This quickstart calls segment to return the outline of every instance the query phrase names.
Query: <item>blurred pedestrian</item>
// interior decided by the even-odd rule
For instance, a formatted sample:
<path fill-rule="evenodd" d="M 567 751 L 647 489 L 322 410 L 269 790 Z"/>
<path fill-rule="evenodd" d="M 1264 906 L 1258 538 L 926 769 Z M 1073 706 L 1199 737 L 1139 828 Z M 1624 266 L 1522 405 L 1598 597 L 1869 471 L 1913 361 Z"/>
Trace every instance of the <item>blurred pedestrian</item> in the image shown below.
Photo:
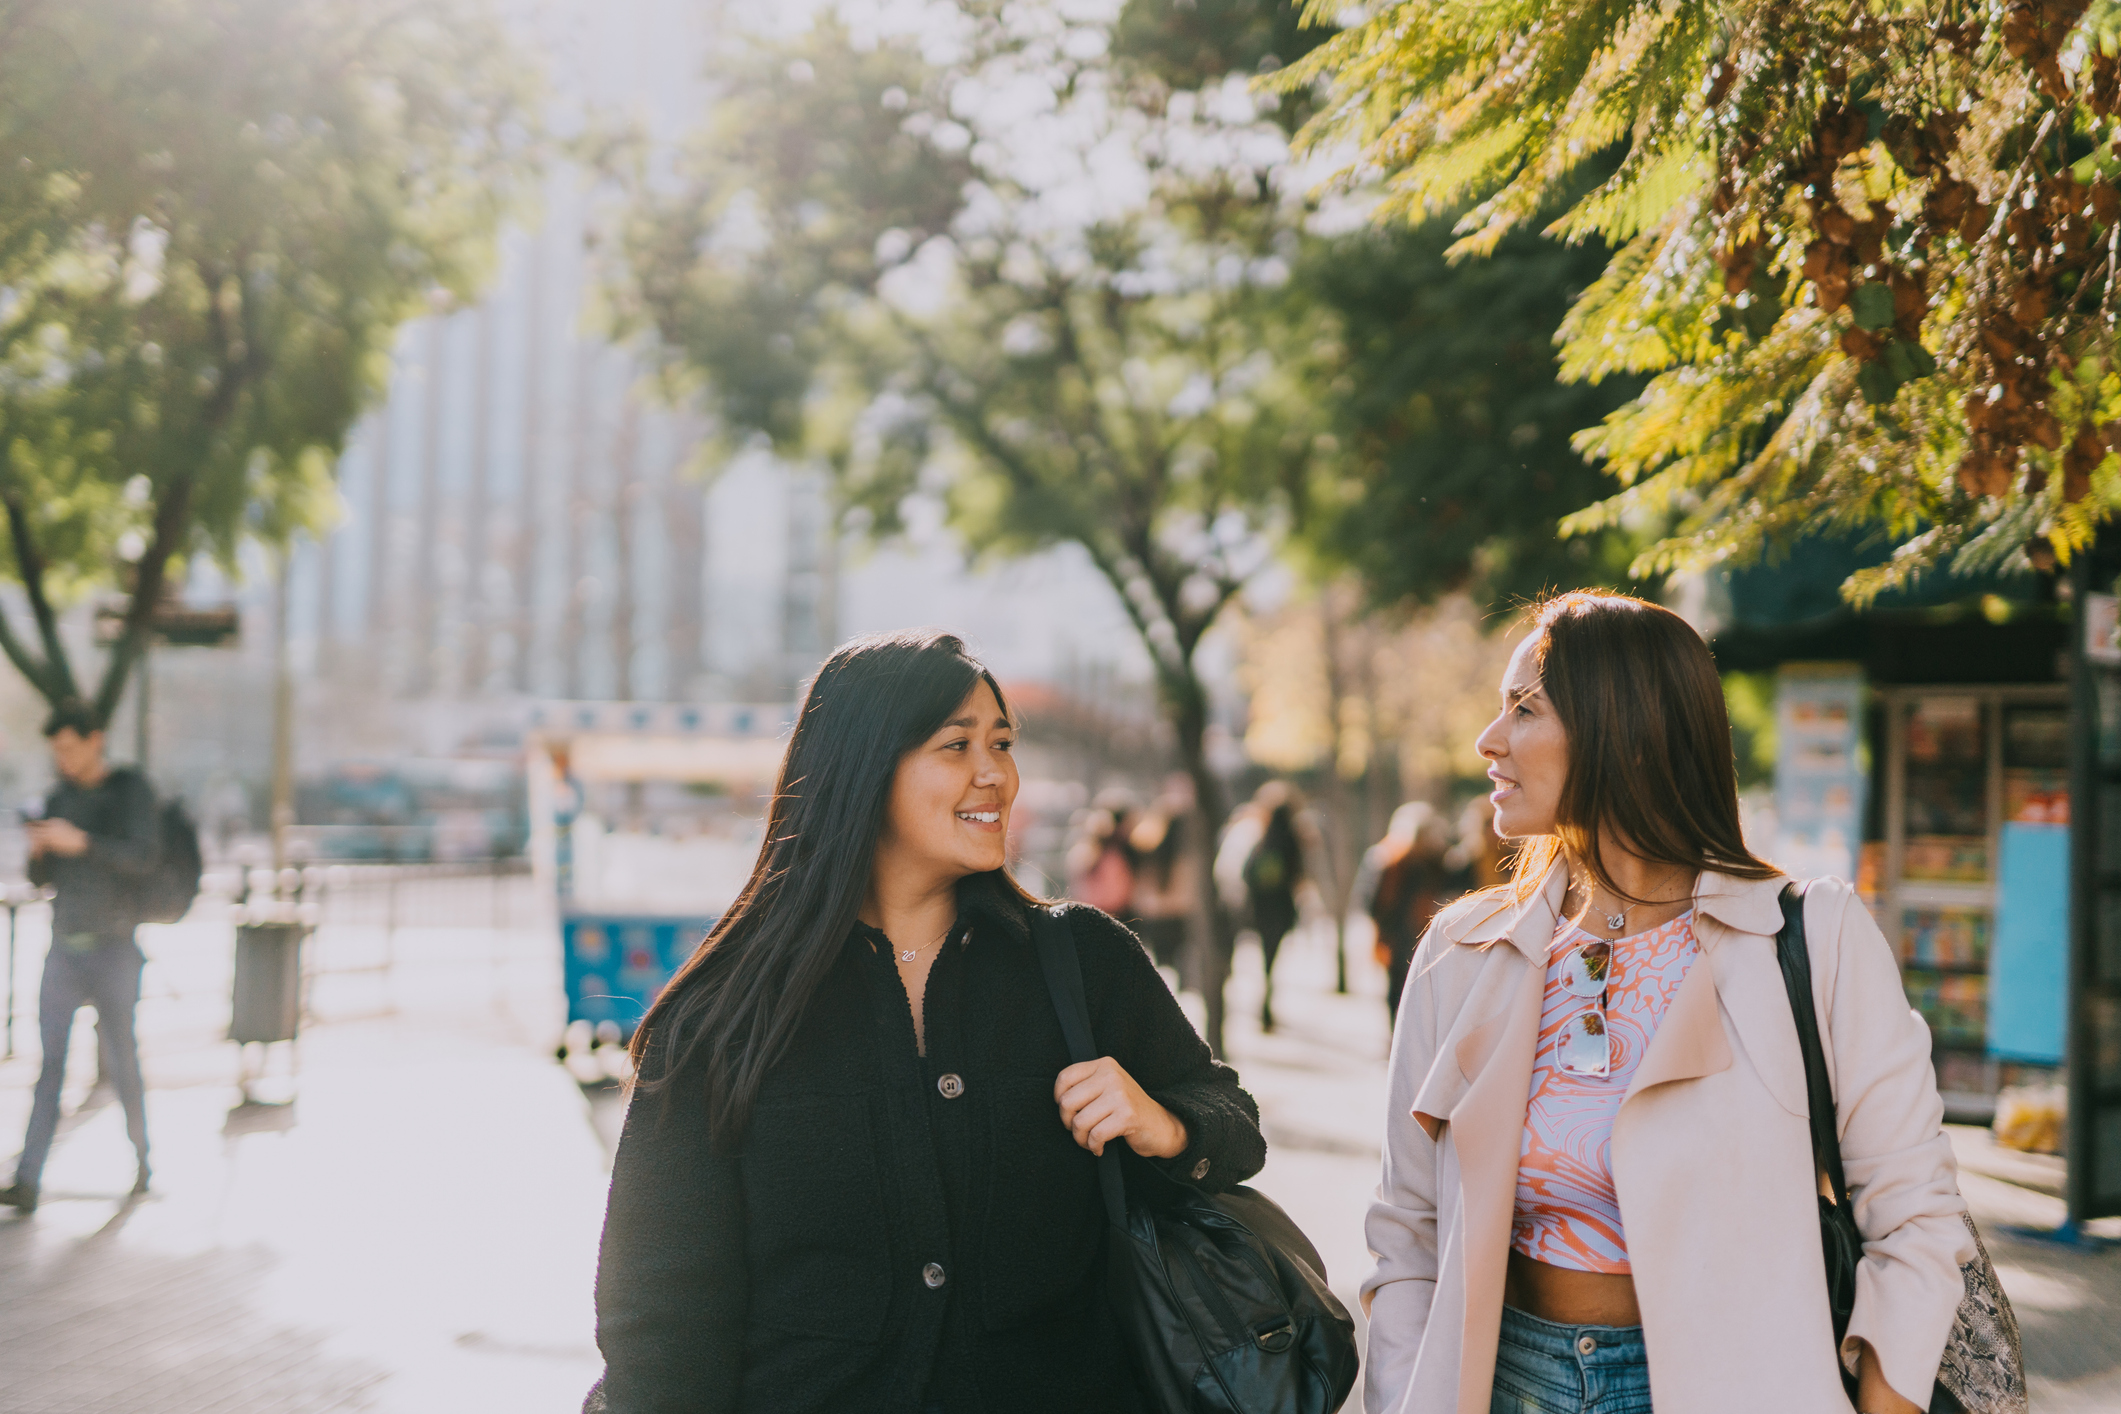
<path fill-rule="evenodd" d="M 1133 853 L 1126 836 L 1133 814 L 1132 800 L 1123 793 L 1105 792 L 1085 814 L 1077 839 L 1071 846 L 1066 860 L 1070 896 L 1125 922 L 1131 921 L 1135 873 Z"/>
<path fill-rule="evenodd" d="M 1096 1155 L 1115 1142 L 1174 1177 L 1219 1192 L 1257 1172 L 1265 1155 L 1254 1103 L 1198 1037 L 1135 938 L 1101 911 L 1066 906 L 1101 1060 L 1073 1065 L 1028 927 L 1034 906 L 1005 870 L 1004 835 L 1018 786 L 1014 723 L 995 679 L 951 636 L 906 634 L 859 639 L 834 653 L 809 689 L 783 762 L 759 859 L 743 895 L 657 999 L 632 1041 L 638 1079 L 616 1156 L 597 1281 L 598 1338 L 606 1370 L 584 1407 L 591 1413 L 876 1409 L 965 1414 L 976 1410 L 1149 1412 L 1104 1281 L 1105 1220 Z"/>
<path fill-rule="evenodd" d="M 1387 1014 L 1395 1019 L 1412 957 L 1423 931 L 1443 907 L 1466 890 L 1470 871 L 1453 867 L 1448 857 L 1451 845 L 1442 816 L 1427 802 L 1409 802 L 1399 807 L 1391 817 L 1385 837 L 1367 852 L 1356 888 L 1375 927 L 1374 956 L 1388 972 Z"/>
<path fill-rule="evenodd" d="M 1298 920 L 1297 888 L 1306 878 L 1304 842 L 1300 833 L 1300 801 L 1292 787 L 1278 780 L 1262 784 L 1249 806 L 1260 832 L 1244 856 L 1242 878 L 1249 915 L 1260 941 L 1265 979 L 1260 1020 L 1262 1031 L 1273 1031 L 1273 970 L 1281 944 Z"/>
<path fill-rule="evenodd" d="M 1169 776 L 1157 798 L 1126 835 L 1135 868 L 1131 905 L 1139 934 L 1159 965 L 1186 970 L 1186 945 L 1201 905 L 1197 832 L 1193 827 L 1194 793 L 1190 779 L 1182 775 Z"/>
<path fill-rule="evenodd" d="M 39 818 L 27 820 L 31 881 L 55 889 L 51 940 L 39 995 L 41 1062 L 23 1149 L 12 1186 L 0 1191 L 0 1201 L 27 1214 L 38 1205 L 43 1168 L 57 1128 L 70 1037 L 75 1014 L 84 1005 L 95 1007 L 106 1074 L 120 1101 L 138 1165 L 132 1193 L 145 1193 L 150 1179 L 143 1089 L 134 1026 L 144 958 L 135 939 L 146 884 L 158 860 L 158 820 L 153 790 L 140 772 L 105 761 L 105 734 L 87 704 L 71 700 L 56 707 L 43 727 L 60 780 Z"/>
<path fill-rule="evenodd" d="M 1467 888 L 1474 890 L 1496 887 L 1508 880 L 1516 848 L 1515 842 L 1506 840 L 1497 834 L 1494 823 L 1496 816 L 1495 805 L 1483 794 L 1469 801 L 1460 814 L 1457 826 L 1457 839 L 1446 858 L 1452 869 L 1465 871 Z"/>

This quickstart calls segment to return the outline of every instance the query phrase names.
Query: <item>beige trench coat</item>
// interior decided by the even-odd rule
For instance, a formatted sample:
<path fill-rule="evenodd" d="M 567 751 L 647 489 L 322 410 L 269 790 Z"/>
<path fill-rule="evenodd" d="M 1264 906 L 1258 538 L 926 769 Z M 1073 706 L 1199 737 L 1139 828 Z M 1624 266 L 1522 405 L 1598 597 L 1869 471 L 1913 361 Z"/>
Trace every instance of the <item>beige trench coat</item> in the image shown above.
<path fill-rule="evenodd" d="M 1774 947 L 1784 877 L 1752 882 L 1709 873 L 1699 879 L 1695 928 L 1702 953 L 1675 994 L 1613 1123 L 1611 1162 L 1645 1334 L 1653 1402 L 1659 1414 L 1808 1414 L 1851 1409 L 1838 1380 L 1817 1225 L 1802 1057 Z M 1559 866 L 1522 905 L 1495 892 L 1467 898 L 1437 917 L 1417 954 L 1394 1034 L 1383 1177 L 1365 1229 L 1377 1266 L 1361 1288 L 1370 1323 L 1365 1401 L 1369 1414 L 1485 1414 L 1490 1405 L 1518 1165 L 1550 944 L 1566 883 Z M 1925 1406 L 1963 1287 L 1958 1265 L 1972 1255 L 1923 1022 L 1909 1010 L 1890 948 L 1846 882 L 1823 878 L 1809 887 L 1805 912 L 1818 1017 L 1835 1093 L 1844 1164 L 1865 1246 L 1843 1360 L 1869 1340 L 1893 1389 Z"/>

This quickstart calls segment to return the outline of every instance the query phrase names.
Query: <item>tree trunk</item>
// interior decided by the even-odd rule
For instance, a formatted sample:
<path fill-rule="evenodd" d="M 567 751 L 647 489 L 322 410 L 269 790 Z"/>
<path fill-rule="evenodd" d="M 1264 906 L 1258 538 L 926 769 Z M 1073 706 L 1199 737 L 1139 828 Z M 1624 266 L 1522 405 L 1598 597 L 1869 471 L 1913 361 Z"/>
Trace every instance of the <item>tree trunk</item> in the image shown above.
<path fill-rule="evenodd" d="M 1158 675 L 1166 705 L 1171 711 L 1181 768 L 1193 783 L 1199 848 L 1196 852 L 1197 885 L 1204 927 L 1194 930 L 1191 951 L 1194 955 L 1191 982 L 1197 987 L 1205 1003 L 1204 1037 L 1217 1058 L 1224 1056 L 1225 994 L 1235 942 L 1235 921 L 1221 899 L 1212 870 L 1217 847 L 1230 810 L 1223 784 L 1206 759 L 1205 739 L 1208 722 L 1207 695 L 1190 653 L 1176 665 L 1167 665 Z"/>
<path fill-rule="evenodd" d="M 1340 656 L 1343 639 L 1332 585 L 1321 587 L 1319 602 L 1329 721 L 1328 752 L 1324 780 L 1329 827 L 1322 842 L 1326 868 L 1320 881 L 1322 895 L 1331 912 L 1335 943 L 1336 993 L 1347 994 L 1348 988 L 1346 920 L 1355 864 L 1363 849 L 1340 765 L 1343 755 L 1343 707 L 1346 686 Z"/>

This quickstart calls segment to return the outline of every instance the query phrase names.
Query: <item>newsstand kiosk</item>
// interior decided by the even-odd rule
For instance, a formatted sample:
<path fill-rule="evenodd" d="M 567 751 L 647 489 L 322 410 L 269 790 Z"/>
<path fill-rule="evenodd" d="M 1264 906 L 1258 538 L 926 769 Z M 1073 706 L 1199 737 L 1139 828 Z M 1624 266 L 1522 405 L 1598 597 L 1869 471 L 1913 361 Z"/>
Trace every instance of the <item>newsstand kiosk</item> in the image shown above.
<path fill-rule="evenodd" d="M 1839 584 L 1885 551 L 1820 539 L 1802 542 L 1781 562 L 1728 575 L 1728 610 L 1711 640 L 1724 673 L 1773 673 L 1776 684 L 1776 839 L 1760 843 L 1793 873 L 1851 876 L 1899 961 L 1909 1002 L 1927 1022 L 1948 1120 L 1984 1124 L 1996 1116 L 1998 1095 L 2067 1091 L 2062 1147 L 2070 1225 L 2121 1213 L 2121 597 L 2121 533 L 2109 533 L 2059 579 L 2028 574 L 1969 579 L 1941 571 L 1858 612 L 1839 600 Z"/>
<path fill-rule="evenodd" d="M 790 716 L 786 707 L 568 702 L 539 707 L 531 722 L 528 770 L 534 872 L 555 900 L 567 1001 L 567 1031 L 556 1052 L 582 1080 L 626 1074 L 625 1044 L 652 1001 L 742 889 L 752 867 Z"/>

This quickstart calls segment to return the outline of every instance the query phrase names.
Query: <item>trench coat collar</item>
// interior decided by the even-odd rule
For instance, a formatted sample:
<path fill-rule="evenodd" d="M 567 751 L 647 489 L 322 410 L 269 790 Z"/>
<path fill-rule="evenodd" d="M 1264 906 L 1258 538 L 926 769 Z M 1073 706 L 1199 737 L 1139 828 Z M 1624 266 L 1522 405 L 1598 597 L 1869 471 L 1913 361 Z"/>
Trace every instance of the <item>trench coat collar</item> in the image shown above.
<path fill-rule="evenodd" d="M 1528 961 L 1544 967 L 1567 886 L 1567 873 L 1558 859 L 1533 891 L 1519 899 L 1510 885 L 1500 886 L 1473 897 L 1461 915 L 1443 924 L 1452 943 L 1483 948 L 1508 940 Z"/>
<path fill-rule="evenodd" d="M 1766 879 L 1746 879 L 1704 870 L 1696 885 L 1696 907 L 1699 912 L 1738 932 L 1773 937 L 1784 925 L 1778 896 L 1791 881 L 1787 875 L 1778 873 Z"/>
<path fill-rule="evenodd" d="M 1507 941 L 1512 948 L 1483 967 L 1414 1102 L 1414 1114 L 1433 1139 L 1446 1119 L 1458 1126 L 1462 1158 L 1469 1150 L 1488 1158 L 1482 1135 L 1494 1126 L 1494 1163 L 1515 1168 L 1515 1134 L 1522 1126 L 1551 946 L 1566 882 L 1565 872 L 1557 862 L 1537 892 L 1520 902 L 1499 891 L 1450 921 L 1449 936 L 1458 945 L 1483 949 Z M 1719 1013 L 1726 1013 L 1749 1049 L 1771 1094 L 1793 1114 L 1807 1114 L 1800 1056 L 1772 940 L 1783 924 L 1779 895 L 1790 880 L 1784 874 L 1753 881 L 1704 871 L 1697 886 L 1695 936 L 1703 965 L 1693 967 L 1673 997 L 1622 1103 L 1655 1086 L 1717 1073 L 1733 1062 Z M 1469 1106 L 1473 1093 L 1492 1088 L 1493 1094 Z M 1753 945 L 1729 946 L 1746 937 Z"/>
<path fill-rule="evenodd" d="M 1466 913 L 1451 931 L 1452 942 L 1482 948 L 1507 940 L 1529 961 L 1544 967 L 1561 912 L 1568 878 L 1563 862 L 1555 860 L 1537 887 L 1520 900 L 1506 888 L 1495 890 Z M 1761 880 L 1745 879 L 1705 870 L 1698 877 L 1693 901 L 1697 913 L 1738 932 L 1773 937 L 1783 923 L 1778 896 L 1790 880 L 1780 874 Z M 1711 939 L 1704 935 L 1700 940 L 1706 948 Z"/>

